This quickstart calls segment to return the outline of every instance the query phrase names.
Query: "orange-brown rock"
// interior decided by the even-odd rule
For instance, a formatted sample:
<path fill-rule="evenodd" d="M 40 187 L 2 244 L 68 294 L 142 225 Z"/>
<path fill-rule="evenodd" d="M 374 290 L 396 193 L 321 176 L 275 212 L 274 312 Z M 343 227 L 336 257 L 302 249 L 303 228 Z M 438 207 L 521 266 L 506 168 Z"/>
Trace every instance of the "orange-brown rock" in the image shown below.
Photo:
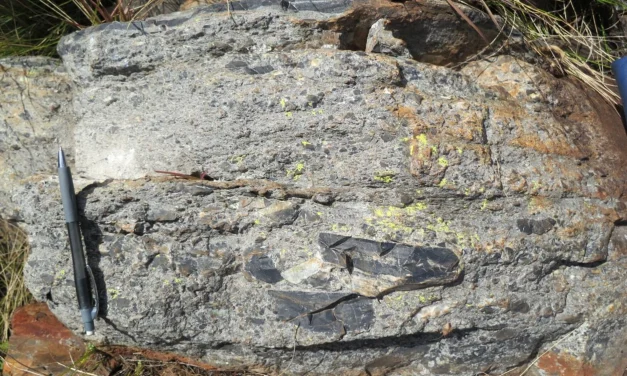
<path fill-rule="evenodd" d="M 60 322 L 50 311 L 45 303 L 35 303 L 20 308 L 14 313 L 11 323 L 11 335 L 9 343 L 9 348 L 4 365 L 3 375 L 22 376 L 36 374 L 61 374 L 67 372 L 83 354 L 86 348 L 82 339 L 75 335 Z"/>

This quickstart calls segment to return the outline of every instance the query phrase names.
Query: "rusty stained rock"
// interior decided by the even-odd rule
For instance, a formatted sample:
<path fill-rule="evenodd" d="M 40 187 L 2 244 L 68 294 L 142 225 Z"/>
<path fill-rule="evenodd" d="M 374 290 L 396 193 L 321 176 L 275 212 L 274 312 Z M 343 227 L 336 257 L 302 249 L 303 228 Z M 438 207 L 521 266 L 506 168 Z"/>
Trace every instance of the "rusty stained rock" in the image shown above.
<path fill-rule="evenodd" d="M 68 367 L 72 367 L 74 362 L 82 356 L 86 348 L 82 339 L 75 335 L 60 322 L 48 308 L 45 303 L 35 303 L 17 309 L 13 315 L 11 322 L 11 336 L 9 342 L 9 348 L 4 365 L 3 374 L 15 376 L 32 375 L 34 371 L 38 374 L 61 374 L 68 371 Z"/>

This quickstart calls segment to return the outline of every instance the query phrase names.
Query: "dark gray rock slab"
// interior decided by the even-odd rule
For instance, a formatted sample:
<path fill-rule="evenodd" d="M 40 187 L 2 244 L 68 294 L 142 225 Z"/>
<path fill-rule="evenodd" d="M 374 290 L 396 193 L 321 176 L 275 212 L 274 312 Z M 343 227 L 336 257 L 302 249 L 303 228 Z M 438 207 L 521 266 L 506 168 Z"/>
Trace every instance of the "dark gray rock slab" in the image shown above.
<path fill-rule="evenodd" d="M 460 275 L 462 270 L 459 266 L 460 261 L 457 255 L 449 249 L 437 247 L 418 247 L 390 242 L 379 242 L 328 233 L 320 233 L 318 241 L 322 249 L 321 254 L 323 261 L 345 268 L 363 288 L 355 291 L 367 296 L 379 296 L 394 290 L 407 290 L 436 285 L 444 285 L 455 281 Z"/>
<path fill-rule="evenodd" d="M 249 260 L 245 264 L 244 270 L 248 272 L 253 277 L 258 280 L 272 284 L 279 282 L 283 279 L 280 272 L 275 266 L 271 258 L 266 255 L 257 253 L 254 253 L 249 256 Z"/>
<path fill-rule="evenodd" d="M 348 332 L 368 331 L 374 320 L 374 312 L 371 299 L 360 297 L 353 294 L 308 292 L 296 291 L 272 291 L 268 293 L 276 299 L 276 316 L 283 321 L 292 323 L 306 330 L 325 333 L 338 337 L 342 337 Z"/>

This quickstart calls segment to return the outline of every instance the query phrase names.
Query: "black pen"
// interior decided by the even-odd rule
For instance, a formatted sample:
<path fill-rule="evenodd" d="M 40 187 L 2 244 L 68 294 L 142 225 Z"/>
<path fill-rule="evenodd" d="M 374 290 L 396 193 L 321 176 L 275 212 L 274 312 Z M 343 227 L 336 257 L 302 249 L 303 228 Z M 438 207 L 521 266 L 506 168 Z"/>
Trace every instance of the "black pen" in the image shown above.
<path fill-rule="evenodd" d="M 90 285 L 95 289 L 95 282 L 91 271 L 86 263 L 83 251 L 81 234 L 79 226 L 78 213 L 74 188 L 70 169 L 66 163 L 65 156 L 63 150 L 59 147 L 58 158 L 58 164 L 59 182 L 67 229 L 68 231 L 72 256 L 74 273 L 75 285 L 82 321 L 84 325 L 86 335 L 90 335 L 94 333 L 94 320 L 97 316 L 98 306 L 97 292 L 94 296 L 93 303 Z"/>

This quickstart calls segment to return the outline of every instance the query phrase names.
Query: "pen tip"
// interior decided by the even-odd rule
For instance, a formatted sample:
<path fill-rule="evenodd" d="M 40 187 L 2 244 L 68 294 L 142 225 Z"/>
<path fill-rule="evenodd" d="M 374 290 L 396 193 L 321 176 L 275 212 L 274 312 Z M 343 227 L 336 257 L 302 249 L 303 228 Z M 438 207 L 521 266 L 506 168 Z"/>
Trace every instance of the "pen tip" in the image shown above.
<path fill-rule="evenodd" d="M 66 167 L 66 165 L 65 156 L 62 148 L 60 147 L 59 146 L 58 157 L 58 166 L 59 168 Z"/>

